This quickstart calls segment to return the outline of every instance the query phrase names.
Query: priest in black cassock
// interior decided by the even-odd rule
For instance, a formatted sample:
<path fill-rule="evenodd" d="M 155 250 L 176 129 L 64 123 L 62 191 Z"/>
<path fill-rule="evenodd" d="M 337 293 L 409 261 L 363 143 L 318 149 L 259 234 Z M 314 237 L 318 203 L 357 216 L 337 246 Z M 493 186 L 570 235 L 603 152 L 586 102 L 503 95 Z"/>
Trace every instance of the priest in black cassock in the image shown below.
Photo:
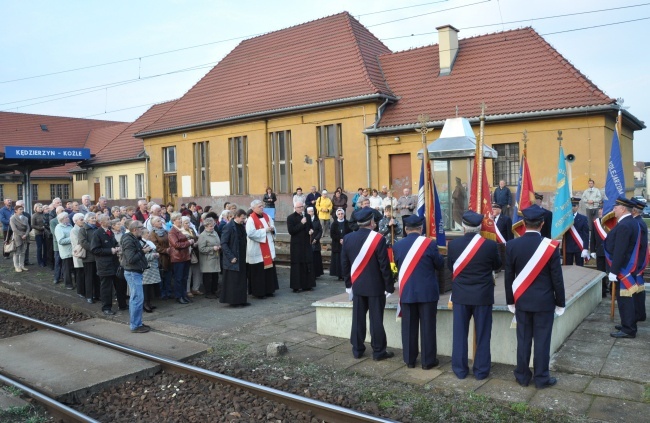
<path fill-rule="evenodd" d="M 294 212 L 287 217 L 287 223 L 288 231 L 291 236 L 290 247 L 291 266 L 290 275 L 290 287 L 294 293 L 302 291 L 311 291 L 315 286 L 315 276 L 313 268 L 313 256 L 310 241 L 310 236 L 313 232 L 310 216 L 304 212 L 304 205 L 301 201 L 294 204 Z"/>

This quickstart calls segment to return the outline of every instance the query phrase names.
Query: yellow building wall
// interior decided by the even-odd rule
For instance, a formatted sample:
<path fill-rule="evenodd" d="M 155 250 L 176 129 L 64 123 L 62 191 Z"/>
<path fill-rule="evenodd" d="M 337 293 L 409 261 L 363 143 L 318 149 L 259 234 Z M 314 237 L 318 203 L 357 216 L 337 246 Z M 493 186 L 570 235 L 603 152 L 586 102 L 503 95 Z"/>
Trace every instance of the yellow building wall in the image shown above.
<path fill-rule="evenodd" d="M 555 192 L 559 154 L 558 130 L 562 130 L 564 155 L 575 154 L 575 160 L 571 165 L 572 187 L 575 194 L 580 194 L 586 188 L 589 178 L 594 179 L 597 188 L 604 188 L 614 126 L 614 120 L 605 116 L 573 117 L 509 123 L 485 123 L 485 142 L 488 146 L 505 143 L 519 143 L 520 158 L 523 151 L 523 131 L 527 130 L 527 157 L 535 191 L 546 192 Z M 422 150 L 421 135 L 414 131 L 405 133 L 371 137 L 371 154 L 373 158 L 371 169 L 371 186 L 378 187 L 389 183 L 390 175 L 390 154 L 411 153 L 412 191 L 417 189 L 421 162 L 417 158 L 417 152 Z M 632 167 L 633 133 L 628 128 L 624 128 L 620 141 L 627 189 L 631 192 L 634 184 Z M 492 160 L 487 160 L 487 174 L 491 189 L 498 185 L 498 181 L 493 181 Z M 439 138 L 442 129 L 436 128 L 426 135 L 429 144 Z M 458 170 L 458 174 L 465 183 L 465 169 Z M 479 132 L 478 124 L 472 127 L 477 137 Z M 394 141 L 396 135 L 400 138 L 399 142 Z M 438 186 L 439 191 L 445 188 Z"/>
<path fill-rule="evenodd" d="M 74 192 L 75 198 L 79 199 L 86 194 L 90 195 L 92 200 L 97 201 L 95 197 L 94 185 L 97 181 L 100 185 L 100 196 L 107 196 L 106 183 L 106 177 L 113 177 L 113 195 L 107 198 L 110 200 L 135 200 L 145 198 L 147 186 L 146 179 L 146 167 L 144 159 L 143 161 L 133 162 L 103 166 L 97 166 L 87 172 L 87 180 L 79 181 L 73 176 Z M 144 174 L 144 186 L 145 196 L 141 197 L 136 197 L 136 174 Z M 122 174 L 127 176 L 127 196 L 123 198 L 120 195 L 120 188 L 119 178 Z"/>
<path fill-rule="evenodd" d="M 208 141 L 210 157 L 209 172 L 209 193 L 214 196 L 230 195 L 230 164 L 228 138 L 246 135 L 248 142 L 248 193 L 254 195 L 263 194 L 267 186 L 271 185 L 271 170 L 268 137 L 270 132 L 291 131 L 291 154 L 290 182 L 292 190 L 300 186 L 306 193 L 311 185 L 319 186 L 319 172 L 317 127 L 322 125 L 341 124 L 342 132 L 344 186 L 356 186 L 362 181 L 366 185 L 367 175 L 365 137 L 362 131 L 376 120 L 377 104 L 370 103 L 362 105 L 348 106 L 286 116 L 272 119 L 255 121 L 144 139 L 144 147 L 150 157 L 149 172 L 151 199 L 156 200 L 168 199 L 163 190 L 163 148 L 176 146 L 178 196 L 189 197 L 196 195 L 193 143 Z M 328 186 L 318 188 L 336 189 Z"/>
<path fill-rule="evenodd" d="M 72 182 L 68 179 L 45 179 L 31 178 L 31 185 L 37 185 L 38 195 L 38 200 L 31 203 L 34 204 L 38 201 L 42 203 L 49 203 L 52 198 L 50 186 L 52 184 L 69 184 L 69 191 L 70 199 L 73 198 L 73 191 Z M 15 182 L 11 182 L 1 181 L 0 183 L 3 189 L 3 199 L 10 198 L 15 202 L 18 198 L 18 187 L 19 183 Z"/>

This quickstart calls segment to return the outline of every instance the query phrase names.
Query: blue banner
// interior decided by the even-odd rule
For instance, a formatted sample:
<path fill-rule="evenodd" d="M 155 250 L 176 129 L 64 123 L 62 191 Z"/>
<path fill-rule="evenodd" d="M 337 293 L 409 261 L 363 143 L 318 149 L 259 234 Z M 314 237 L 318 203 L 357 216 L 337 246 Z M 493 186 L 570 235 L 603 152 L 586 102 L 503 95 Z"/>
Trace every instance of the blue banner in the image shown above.
<path fill-rule="evenodd" d="M 430 193 L 432 193 L 433 204 L 429 203 L 428 207 L 425 206 L 425 188 L 424 190 L 425 172 L 424 161 L 423 159 L 421 170 L 419 184 L 417 210 L 417 216 L 425 216 L 425 225 L 423 228 L 423 235 L 425 235 L 428 227 L 430 231 L 429 236 L 436 238 L 436 244 L 440 247 L 446 247 L 446 236 L 444 226 L 444 222 L 436 186 L 433 180 L 430 166 L 430 162 L 427 162 L 428 185 Z"/>
<path fill-rule="evenodd" d="M 612 211 L 616 200 L 618 196 L 625 196 L 625 179 L 623 170 L 619 140 L 616 129 L 614 131 L 607 171 L 605 187 L 605 194 L 606 198 L 603 207 L 603 216 Z"/>
<path fill-rule="evenodd" d="M 91 158 L 90 149 L 86 148 L 65 148 L 45 147 L 23 146 L 5 146 L 5 158 L 11 159 L 46 160 L 59 160 L 78 161 L 90 159 Z"/>
<path fill-rule="evenodd" d="M 572 210 L 571 195 L 567 178 L 566 163 L 562 145 L 560 145 L 556 193 L 554 201 L 551 235 L 551 239 L 560 239 L 565 232 L 570 229 L 574 222 L 574 218 Z"/>

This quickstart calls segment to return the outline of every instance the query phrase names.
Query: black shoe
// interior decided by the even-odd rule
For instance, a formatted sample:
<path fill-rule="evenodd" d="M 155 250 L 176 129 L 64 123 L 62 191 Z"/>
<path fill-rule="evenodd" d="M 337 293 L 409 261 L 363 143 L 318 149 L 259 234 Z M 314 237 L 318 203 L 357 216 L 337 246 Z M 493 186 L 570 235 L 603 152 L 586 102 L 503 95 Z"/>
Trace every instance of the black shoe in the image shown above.
<path fill-rule="evenodd" d="M 143 325 L 131 330 L 132 333 L 146 333 L 150 331 L 150 328 Z"/>
<path fill-rule="evenodd" d="M 439 365 L 439 360 L 436 358 L 432 364 L 426 365 L 422 365 L 422 369 L 424 370 L 428 370 Z"/>
<path fill-rule="evenodd" d="M 26 261 L 25 263 L 24 261 L 24 265 L 27 266 L 31 265 L 31 263 Z"/>
<path fill-rule="evenodd" d="M 381 361 L 390 358 L 394 357 L 394 353 L 389 351 L 388 351 L 383 354 L 377 357 L 373 357 L 373 360 L 376 361 Z"/>
<path fill-rule="evenodd" d="M 143 307 L 143 311 L 147 313 L 152 313 L 153 311 L 150 307 L 144 306 Z"/>
<path fill-rule="evenodd" d="M 106 315 L 115 315 L 116 313 L 112 310 L 103 310 L 103 313 Z"/>
<path fill-rule="evenodd" d="M 93 304 L 94 302 L 95 301 L 91 298 L 87 298 L 89 299 L 86 299 L 86 302 L 90 304 Z"/>
<path fill-rule="evenodd" d="M 621 331 L 622 327 L 621 325 L 615 325 L 615 329 L 619 331 Z"/>
<path fill-rule="evenodd" d="M 252 304 L 247 302 L 240 305 L 244 307 L 245 306 L 249 306 Z"/>
<path fill-rule="evenodd" d="M 519 385 L 523 387 L 527 387 L 529 386 L 529 382 L 525 382 L 525 383 L 518 381 L 517 381 Z"/>
<path fill-rule="evenodd" d="M 178 303 L 183 304 L 189 304 L 189 300 L 188 302 L 185 298 L 180 298 L 176 300 Z"/>
<path fill-rule="evenodd" d="M 619 330 L 618 332 L 614 332 L 610 333 L 610 336 L 616 338 L 627 338 L 634 339 L 635 337 L 635 335 L 628 334 L 624 332 Z"/>
<path fill-rule="evenodd" d="M 193 303 L 193 300 L 188 297 L 183 297 L 184 300 L 189 303 Z"/>
<path fill-rule="evenodd" d="M 275 294 L 273 293 L 265 295 L 268 297 L 275 297 Z"/>
<path fill-rule="evenodd" d="M 301 290 L 297 289 L 293 289 L 292 291 L 293 293 L 297 293 Z"/>
<path fill-rule="evenodd" d="M 149 308 L 151 308 L 153 310 L 157 309 L 157 307 L 153 305 Z"/>
<path fill-rule="evenodd" d="M 353 355 L 355 359 L 359 359 L 363 358 L 364 354 L 365 353 L 362 353 L 358 355 L 359 356 L 353 354 Z"/>
<path fill-rule="evenodd" d="M 540 385 L 536 385 L 536 388 L 539 389 L 544 389 L 550 387 L 551 387 L 557 384 L 557 379 L 553 377 L 550 377 L 548 381 L 544 384 Z"/>
<path fill-rule="evenodd" d="M 411 369 L 415 368 L 415 364 L 412 364 L 408 363 L 407 366 L 407 368 Z"/>

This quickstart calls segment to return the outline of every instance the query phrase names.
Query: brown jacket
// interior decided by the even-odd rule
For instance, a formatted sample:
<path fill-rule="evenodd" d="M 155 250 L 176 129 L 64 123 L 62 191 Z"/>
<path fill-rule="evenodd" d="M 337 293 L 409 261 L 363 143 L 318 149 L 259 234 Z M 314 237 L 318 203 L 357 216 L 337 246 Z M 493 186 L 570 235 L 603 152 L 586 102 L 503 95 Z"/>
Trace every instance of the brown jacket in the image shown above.
<path fill-rule="evenodd" d="M 168 234 L 166 231 L 163 236 L 158 236 L 154 230 L 151 234 L 150 239 L 156 247 L 156 251 L 159 255 L 159 268 L 165 270 L 170 270 L 170 248 Z"/>
<path fill-rule="evenodd" d="M 187 261 L 190 261 L 190 244 L 188 238 L 178 229 L 173 225 L 169 233 L 168 237 L 170 248 L 170 255 L 171 263 L 179 263 Z"/>

